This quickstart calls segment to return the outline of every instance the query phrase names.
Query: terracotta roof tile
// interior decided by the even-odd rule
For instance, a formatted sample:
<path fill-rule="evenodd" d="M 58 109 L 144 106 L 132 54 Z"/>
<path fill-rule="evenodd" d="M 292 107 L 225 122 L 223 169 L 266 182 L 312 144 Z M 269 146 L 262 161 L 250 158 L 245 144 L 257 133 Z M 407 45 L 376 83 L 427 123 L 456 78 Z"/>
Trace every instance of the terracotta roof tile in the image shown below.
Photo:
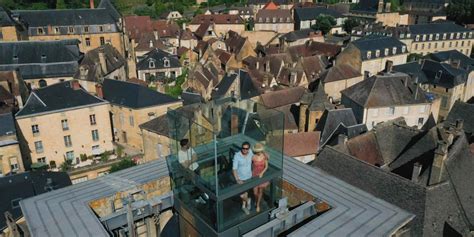
<path fill-rule="evenodd" d="M 284 154 L 293 157 L 295 157 L 307 155 L 316 154 L 319 147 L 319 142 L 320 132 L 303 132 L 301 133 L 290 133 L 284 135 Z"/>

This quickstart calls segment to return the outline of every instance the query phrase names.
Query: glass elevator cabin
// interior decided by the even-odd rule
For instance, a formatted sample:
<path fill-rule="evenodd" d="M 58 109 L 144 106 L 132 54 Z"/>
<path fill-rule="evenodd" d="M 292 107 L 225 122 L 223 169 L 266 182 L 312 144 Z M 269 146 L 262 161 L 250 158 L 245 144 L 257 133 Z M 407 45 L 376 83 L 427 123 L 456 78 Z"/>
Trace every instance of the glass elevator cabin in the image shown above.
<path fill-rule="evenodd" d="M 270 212 L 276 208 L 276 204 L 281 197 L 281 188 L 283 157 L 284 114 L 277 110 L 267 108 L 250 100 L 239 101 L 233 98 L 224 98 L 204 104 L 191 105 L 169 110 L 167 114 L 170 139 L 171 154 L 167 160 L 174 196 L 174 209 L 178 212 L 181 236 L 239 236 L 271 220 Z M 268 168 L 262 177 L 253 177 L 241 184 L 237 183 L 232 172 L 232 166 L 235 153 L 240 152 L 242 143 L 248 141 L 252 149 L 257 142 L 262 143 L 269 158 Z M 256 212 L 253 188 L 268 181 L 269 183 L 264 192 L 260 207 L 260 212 Z M 252 201 L 251 207 L 248 213 L 243 210 L 240 195 L 247 192 Z M 188 139 L 190 148 L 195 152 L 183 152 L 179 155 L 181 147 L 180 141 L 184 139 Z M 192 162 L 187 163 L 181 162 L 183 154 L 187 155 Z"/>

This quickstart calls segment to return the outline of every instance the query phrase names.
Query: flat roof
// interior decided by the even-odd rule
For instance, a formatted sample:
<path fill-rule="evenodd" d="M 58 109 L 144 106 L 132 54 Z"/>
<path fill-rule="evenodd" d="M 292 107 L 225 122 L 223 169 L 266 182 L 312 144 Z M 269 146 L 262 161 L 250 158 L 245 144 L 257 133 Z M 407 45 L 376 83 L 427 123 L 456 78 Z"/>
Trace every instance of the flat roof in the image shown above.
<path fill-rule="evenodd" d="M 348 235 L 361 236 L 388 236 L 414 218 L 412 214 L 344 182 L 318 169 L 305 164 L 290 157 L 284 157 L 284 180 L 321 199 L 328 203 L 333 208 L 296 230 L 289 236 L 344 236 Z M 115 194 L 117 192 L 127 190 L 139 185 L 168 176 L 168 168 L 165 160 L 157 160 L 114 173 L 92 180 L 81 183 L 20 201 L 20 205 L 31 235 L 35 237 L 44 236 L 110 236 L 89 206 L 90 201 Z"/>

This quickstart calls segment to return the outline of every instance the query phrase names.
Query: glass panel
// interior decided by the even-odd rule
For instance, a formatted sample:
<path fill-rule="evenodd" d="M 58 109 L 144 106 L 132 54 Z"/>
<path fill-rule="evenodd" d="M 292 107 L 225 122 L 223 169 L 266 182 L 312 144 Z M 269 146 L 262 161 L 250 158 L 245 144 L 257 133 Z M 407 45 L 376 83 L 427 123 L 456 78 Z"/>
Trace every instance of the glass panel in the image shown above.
<path fill-rule="evenodd" d="M 171 109 L 167 112 L 171 142 L 171 154 L 168 159 L 175 196 L 182 203 L 185 208 L 219 232 L 237 224 L 251 217 L 268 211 L 274 208 L 274 202 L 278 196 L 275 182 L 282 176 L 283 154 L 284 114 L 276 110 L 268 109 L 250 100 L 238 101 L 231 98 L 225 98 L 205 104 L 187 106 L 176 109 Z M 241 196 L 245 192 L 253 200 L 248 215 L 242 208 L 243 201 Z M 256 212 L 255 201 L 260 190 L 262 194 L 260 213 Z M 241 150 L 244 141 L 248 143 L 249 150 Z M 253 188 L 262 187 L 254 193 Z M 237 174 L 238 182 L 233 173 Z"/>

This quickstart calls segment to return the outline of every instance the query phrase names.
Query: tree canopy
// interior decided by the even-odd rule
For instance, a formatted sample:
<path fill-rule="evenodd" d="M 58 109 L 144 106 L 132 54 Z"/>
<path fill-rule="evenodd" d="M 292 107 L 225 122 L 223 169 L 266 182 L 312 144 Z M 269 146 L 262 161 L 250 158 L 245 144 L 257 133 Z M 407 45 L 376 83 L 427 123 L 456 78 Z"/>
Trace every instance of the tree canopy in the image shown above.
<path fill-rule="evenodd" d="M 473 24 L 474 22 L 474 1 L 470 0 L 452 0 L 448 6 L 446 11 L 448 19 L 452 20 L 459 24 Z"/>
<path fill-rule="evenodd" d="M 326 15 L 318 15 L 320 16 L 316 17 L 316 23 L 310 27 L 315 30 L 320 30 L 323 34 L 327 34 L 331 29 L 332 27 L 336 25 L 336 21 L 332 16 Z"/>
<path fill-rule="evenodd" d="M 348 32 L 346 33 L 351 33 L 352 29 L 355 27 L 359 26 L 361 24 L 358 21 L 352 18 L 347 19 L 344 23 L 343 26 L 344 31 Z"/>
<path fill-rule="evenodd" d="M 128 158 L 126 159 L 124 159 L 117 163 L 112 165 L 110 169 L 109 173 L 117 172 L 117 171 L 121 170 L 135 166 L 136 166 L 136 163 L 132 160 Z"/>

